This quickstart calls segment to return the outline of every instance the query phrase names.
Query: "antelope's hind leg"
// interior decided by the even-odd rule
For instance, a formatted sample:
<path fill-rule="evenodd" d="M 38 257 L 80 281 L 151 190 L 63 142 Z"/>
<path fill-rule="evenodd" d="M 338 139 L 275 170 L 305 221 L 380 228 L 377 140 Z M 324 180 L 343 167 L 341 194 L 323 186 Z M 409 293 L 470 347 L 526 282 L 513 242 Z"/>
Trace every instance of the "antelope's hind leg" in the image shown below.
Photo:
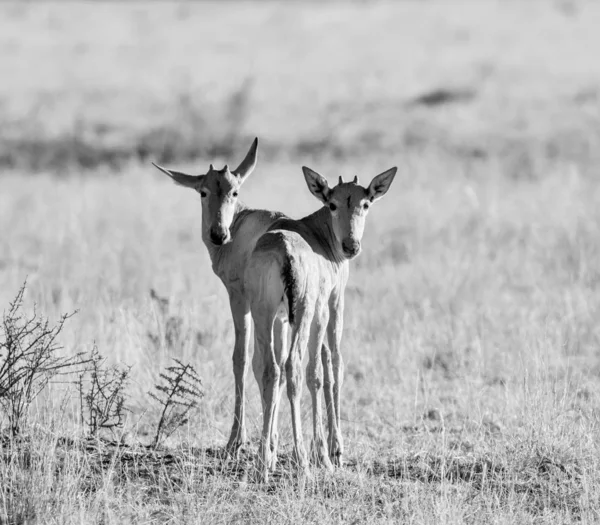
<path fill-rule="evenodd" d="M 273 336 L 276 362 L 279 363 L 280 370 L 283 370 L 289 353 L 289 346 L 287 336 L 288 323 L 286 319 L 279 316 L 275 318 L 273 329 Z M 278 455 L 278 443 L 279 439 L 278 428 L 278 422 L 281 400 L 286 381 L 285 374 L 280 372 L 279 381 L 279 386 L 276 392 L 275 407 L 272 426 L 270 446 L 271 452 L 271 464 L 269 467 L 272 471 L 276 466 Z M 252 364 L 254 375 L 257 382 L 261 398 L 263 415 L 265 414 L 266 408 L 266 403 L 263 393 L 263 375 L 264 369 L 263 354 L 258 348 L 258 343 L 255 337 L 254 350 Z"/>
<path fill-rule="evenodd" d="M 274 322 L 274 340 L 275 356 L 276 360 L 279 364 L 280 370 L 283 370 L 289 354 L 287 313 L 286 315 L 285 308 L 281 307 Z M 276 393 L 275 406 L 275 410 L 273 418 L 273 425 L 271 435 L 271 471 L 275 468 L 278 456 L 278 444 L 279 440 L 278 423 L 282 395 L 286 382 L 286 374 L 281 373 L 279 377 L 279 384 Z"/>
<path fill-rule="evenodd" d="M 291 413 L 292 427 L 294 439 L 294 454 L 296 463 L 300 471 L 308 476 L 309 473 L 308 462 L 304 445 L 302 430 L 300 405 L 302 390 L 302 360 L 303 354 L 307 346 L 310 333 L 310 328 L 312 317 L 312 311 L 309 316 L 301 307 L 297 309 L 295 316 L 298 323 L 291 326 L 292 334 L 290 352 L 285 365 L 287 386 L 287 392 L 291 408 Z"/>
<path fill-rule="evenodd" d="M 255 357 L 253 361 L 255 374 L 261 378 L 257 378 L 263 405 L 263 428 L 259 452 L 259 467 L 263 481 L 268 483 L 269 472 L 274 466 L 272 450 L 272 441 L 273 427 L 277 405 L 277 396 L 279 388 L 281 370 L 276 358 L 274 345 L 273 328 L 274 315 L 260 315 L 261 321 L 256 323 L 257 318 L 255 314 Z"/>
<path fill-rule="evenodd" d="M 313 428 L 313 438 L 311 446 L 311 460 L 318 466 L 322 466 L 333 471 L 333 466 L 330 460 L 323 429 L 321 395 L 324 386 L 324 368 L 322 358 L 322 348 L 325 336 L 329 314 L 326 304 L 318 308 L 311 325 L 308 347 L 309 359 L 306 382 L 311 394 L 312 402 Z M 328 406 L 332 400 L 331 392 L 325 392 L 328 414 L 333 415 L 331 411 L 333 407 Z"/>

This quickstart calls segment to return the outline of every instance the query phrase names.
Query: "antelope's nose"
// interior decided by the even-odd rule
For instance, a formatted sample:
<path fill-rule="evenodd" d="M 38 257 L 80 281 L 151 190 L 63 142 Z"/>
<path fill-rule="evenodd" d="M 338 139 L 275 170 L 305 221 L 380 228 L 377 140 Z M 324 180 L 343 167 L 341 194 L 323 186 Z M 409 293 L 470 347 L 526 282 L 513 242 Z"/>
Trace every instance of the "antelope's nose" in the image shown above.
<path fill-rule="evenodd" d="M 342 248 L 345 255 L 349 257 L 353 257 L 357 255 L 360 251 L 361 247 L 360 242 L 354 239 L 345 239 L 342 243 Z"/>
<path fill-rule="evenodd" d="M 210 236 L 211 242 L 215 245 L 219 246 L 225 243 L 228 239 L 229 235 L 227 230 L 223 228 L 213 228 L 210 232 Z"/>

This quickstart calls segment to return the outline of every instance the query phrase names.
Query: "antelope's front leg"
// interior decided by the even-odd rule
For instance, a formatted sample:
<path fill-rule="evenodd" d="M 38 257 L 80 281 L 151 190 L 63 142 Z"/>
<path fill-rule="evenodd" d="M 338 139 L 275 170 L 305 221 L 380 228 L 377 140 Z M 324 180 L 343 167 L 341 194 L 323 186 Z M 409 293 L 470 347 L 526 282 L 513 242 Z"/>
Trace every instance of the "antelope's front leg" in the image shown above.
<path fill-rule="evenodd" d="M 331 357 L 331 369 L 328 369 L 333 372 L 333 410 L 328 410 L 329 422 L 329 451 L 330 457 L 334 465 L 342 467 L 343 462 L 342 458 L 344 449 L 341 428 L 341 391 L 343 380 L 343 359 L 341 353 L 341 341 L 343 326 L 343 318 L 344 302 L 342 293 L 340 297 L 331 298 L 330 307 L 330 315 L 327 330 L 328 339 L 330 347 L 330 356 L 328 355 L 327 348 L 323 346 L 322 351 L 322 358 L 326 361 Z M 327 383 L 329 372 L 325 371 L 325 383 Z"/>
<path fill-rule="evenodd" d="M 235 294 L 230 294 L 230 304 L 233 318 L 235 333 L 235 340 L 233 354 L 233 367 L 235 382 L 235 403 L 234 418 L 231 432 L 229 440 L 227 444 L 227 452 L 231 455 L 237 457 L 241 447 L 246 441 L 245 414 L 245 386 L 250 337 L 251 333 L 251 317 L 248 303 L 241 295 Z"/>
<path fill-rule="evenodd" d="M 328 425 L 328 435 L 329 433 L 328 447 L 331 452 L 332 449 L 332 441 L 336 434 L 337 425 L 335 408 L 333 398 L 333 388 L 334 380 L 331 354 L 331 350 L 324 341 L 321 347 L 321 358 L 323 370 L 323 387 Z M 333 456 L 330 452 L 330 458 Z"/>

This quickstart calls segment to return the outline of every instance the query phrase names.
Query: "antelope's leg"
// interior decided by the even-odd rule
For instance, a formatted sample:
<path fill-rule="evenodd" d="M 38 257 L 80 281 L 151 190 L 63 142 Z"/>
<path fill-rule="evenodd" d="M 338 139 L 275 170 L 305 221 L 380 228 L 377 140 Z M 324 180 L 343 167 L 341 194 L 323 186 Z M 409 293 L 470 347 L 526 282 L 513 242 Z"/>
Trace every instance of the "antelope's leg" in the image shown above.
<path fill-rule="evenodd" d="M 333 390 L 334 380 L 332 362 L 331 351 L 327 345 L 324 342 L 321 347 L 321 357 L 324 377 L 323 386 L 325 401 L 325 406 L 327 414 L 328 428 L 328 434 L 329 438 L 328 442 L 329 450 L 332 451 L 332 440 L 336 433 L 337 425 L 335 408 L 334 403 Z"/>
<path fill-rule="evenodd" d="M 313 437 L 311 449 L 311 458 L 317 466 L 324 466 L 330 470 L 334 469 L 329 457 L 324 435 L 322 419 L 322 405 L 321 392 L 324 383 L 323 378 L 323 366 L 321 352 L 326 331 L 329 312 L 325 304 L 325 308 L 319 308 L 318 312 L 315 316 L 311 326 L 308 347 L 309 359 L 306 382 L 311 394 L 312 402 L 313 428 Z"/>
<path fill-rule="evenodd" d="M 254 346 L 252 362 L 252 367 L 254 376 L 258 386 L 258 389 L 262 405 L 262 413 L 264 416 L 266 408 L 264 395 L 263 380 L 264 367 L 265 367 L 264 359 L 264 355 L 262 350 L 259 346 L 258 340 L 256 336 L 256 328 L 254 331 Z"/>
<path fill-rule="evenodd" d="M 296 313 L 297 325 L 292 325 L 292 339 L 289 357 L 286 362 L 286 370 L 287 392 L 291 408 L 291 415 L 294 440 L 294 453 L 299 469 L 305 473 L 308 473 L 308 463 L 302 434 L 300 405 L 302 389 L 302 357 L 308 343 L 312 315 L 308 316 L 298 311 Z"/>
<path fill-rule="evenodd" d="M 276 317 L 273 328 L 274 336 L 275 358 L 281 369 L 285 366 L 289 353 L 289 347 L 287 334 L 288 326 L 287 320 L 280 317 Z M 280 407 L 280 403 L 285 385 L 286 381 L 286 375 L 281 373 L 278 387 L 276 393 L 274 418 L 273 419 L 273 426 L 271 434 L 271 462 L 272 460 L 271 469 L 275 468 L 277 460 L 278 442 L 279 438 L 278 429 L 278 422 Z"/>
<path fill-rule="evenodd" d="M 251 332 L 251 316 L 248 302 L 239 294 L 230 294 L 230 305 L 233 319 L 235 334 L 235 339 L 233 355 L 233 367 L 235 382 L 235 401 L 234 418 L 231 433 L 227 445 L 227 450 L 230 455 L 237 456 L 241 447 L 246 441 L 245 414 L 245 386 L 246 380 L 247 362 Z"/>
<path fill-rule="evenodd" d="M 255 373 L 258 373 L 258 363 L 262 363 L 262 376 L 259 382 L 259 386 L 263 403 L 263 428 L 259 453 L 260 467 L 263 481 L 268 482 L 269 472 L 273 464 L 271 450 L 272 436 L 277 394 L 281 371 L 276 359 L 273 336 L 273 317 L 266 315 L 259 316 L 255 315 L 255 352 L 259 357 L 255 359 Z"/>
<path fill-rule="evenodd" d="M 332 425 L 330 420 L 329 450 L 330 456 L 333 462 L 336 466 L 342 466 L 342 458 L 344 449 L 341 428 L 341 391 L 343 380 L 343 359 L 341 353 L 341 339 L 343 327 L 343 316 L 344 302 L 343 293 L 338 296 L 333 298 L 329 305 L 330 311 L 330 316 L 327 328 L 328 339 L 331 351 L 331 356 L 333 375 L 333 400 L 335 416 L 335 425 Z"/>

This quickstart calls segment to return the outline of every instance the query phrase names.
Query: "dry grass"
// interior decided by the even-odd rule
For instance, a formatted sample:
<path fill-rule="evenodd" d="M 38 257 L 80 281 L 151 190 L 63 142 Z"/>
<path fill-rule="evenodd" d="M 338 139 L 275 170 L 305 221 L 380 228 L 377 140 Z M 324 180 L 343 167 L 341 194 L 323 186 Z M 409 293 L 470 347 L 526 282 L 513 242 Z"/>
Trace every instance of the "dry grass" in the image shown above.
<path fill-rule="evenodd" d="M 370 212 L 362 256 L 352 264 L 343 337 L 346 366 L 343 412 L 349 466 L 330 475 L 318 471 L 304 484 L 297 480 L 287 458 L 291 437 L 286 406 L 282 420 L 283 459 L 272 486 L 255 483 L 252 465 L 261 417 L 256 387 L 251 379 L 248 420 L 253 444 L 237 465 L 218 455 L 231 423 L 233 380 L 231 371 L 232 325 L 225 292 L 213 273 L 200 237 L 198 199 L 127 155 L 118 176 L 107 166 L 83 173 L 96 176 L 61 178 L 43 172 L 27 178 L 23 167 L 3 173 L 0 197 L 0 303 L 6 306 L 27 274 L 30 299 L 52 318 L 77 308 L 81 311 L 65 328 L 62 344 L 74 352 L 96 346 L 113 361 L 133 365 L 128 405 L 132 412 L 120 446 L 80 441 L 72 390 L 55 387 L 34 409 L 36 422 L 26 441 L 4 442 L 0 476 L 0 523 L 276 522 L 539 523 L 597 522 L 600 505 L 599 418 L 600 192 L 596 179 L 599 68 L 596 63 L 598 9 L 591 4 L 511 3 L 419 3 L 313 6 L 246 3 L 230 4 L 131 5 L 2 6 L 0 40 L 14 73 L 0 85 L 3 112 L 10 121 L 43 123 L 41 141 L 73 132 L 76 121 L 107 126 L 103 144 L 136 144 L 150 128 L 172 129 L 182 94 L 194 94 L 201 115 L 218 114 L 246 78 L 253 78 L 247 112 L 230 164 L 244 153 L 243 137 L 257 133 L 271 154 L 244 186 L 244 202 L 300 216 L 316 208 L 298 169 L 310 154 L 312 166 L 330 177 L 360 175 L 362 181 L 396 163 L 401 171 L 388 196 Z M 193 363 L 204 381 L 205 397 L 189 425 L 157 453 L 147 450 L 157 416 L 146 394 L 172 357 Z M 165 313 L 149 295 L 152 288 L 170 301 Z M 226 137 L 220 118 L 215 117 L 214 137 Z M 306 395 L 304 425 L 309 430 L 309 401 Z M 75 173 L 82 163 L 71 159 L 66 168 Z"/>

